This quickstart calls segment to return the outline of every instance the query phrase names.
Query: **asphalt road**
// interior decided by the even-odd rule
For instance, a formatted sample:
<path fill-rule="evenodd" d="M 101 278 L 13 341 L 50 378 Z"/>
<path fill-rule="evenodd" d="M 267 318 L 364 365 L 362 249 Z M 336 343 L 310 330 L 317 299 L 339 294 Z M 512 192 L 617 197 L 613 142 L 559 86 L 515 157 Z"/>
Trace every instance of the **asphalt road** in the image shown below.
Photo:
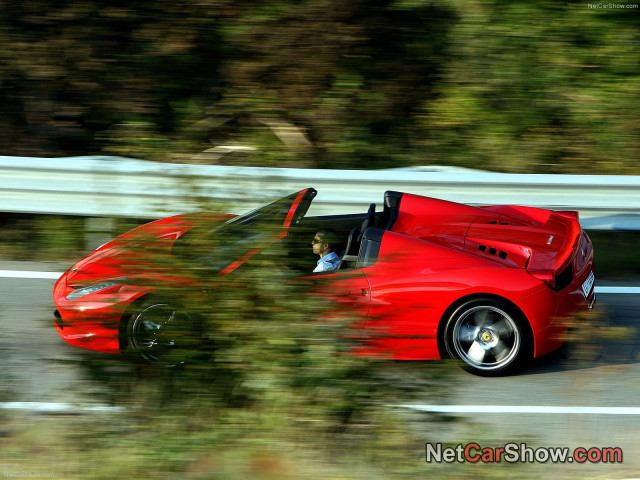
<path fill-rule="evenodd" d="M 75 401 L 74 390 L 77 373 L 65 367 L 64 363 L 72 359 L 73 353 L 62 344 L 52 324 L 53 315 L 51 290 L 55 281 L 50 279 L 0 278 L 0 351 L 3 367 L 0 371 L 0 381 L 3 385 L 0 401 L 48 402 Z M 61 271 L 57 265 L 50 264 L 19 262 L 0 262 L 0 268 L 15 271 Z"/>
<path fill-rule="evenodd" d="M 437 404 L 430 400 L 427 409 L 447 405 L 462 406 L 464 411 L 457 413 L 416 412 L 415 416 L 424 420 L 424 442 L 478 443 L 481 447 L 499 447 L 511 442 L 524 442 L 532 446 L 586 447 L 620 447 L 624 453 L 623 464 L 554 465 L 567 475 L 577 478 L 625 478 L 640 470 L 640 409 L 634 413 L 612 410 L 608 415 L 596 410 L 582 411 L 577 407 L 640 407 L 640 304 L 640 294 L 600 294 L 598 303 L 603 319 L 617 329 L 612 339 L 610 331 L 584 327 L 577 329 L 583 339 L 567 352 L 540 359 L 519 375 L 500 378 L 481 378 L 459 371 L 454 374 L 454 384 L 450 395 Z M 76 358 L 75 349 L 61 341 L 53 327 L 51 291 L 54 279 L 0 278 L 0 354 L 2 358 L 0 402 L 45 402 L 81 405 L 96 400 L 87 396 L 78 368 L 72 361 Z M 61 265 L 12 262 L 0 262 L 0 270 L 62 271 Z M 560 414 L 532 407 L 566 406 Z M 497 413 L 485 413 L 481 407 L 497 407 Z M 436 422 L 444 416 L 450 421 Z M 513 407 L 528 407 L 515 412 Z"/>

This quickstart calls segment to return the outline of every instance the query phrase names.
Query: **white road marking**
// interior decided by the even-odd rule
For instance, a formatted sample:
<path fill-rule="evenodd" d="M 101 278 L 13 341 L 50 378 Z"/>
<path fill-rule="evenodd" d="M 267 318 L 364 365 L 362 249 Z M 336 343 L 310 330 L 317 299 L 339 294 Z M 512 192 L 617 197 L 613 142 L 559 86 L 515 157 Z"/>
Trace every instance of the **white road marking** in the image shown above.
<path fill-rule="evenodd" d="M 615 415 L 640 415 L 640 407 L 606 407 L 572 406 L 504 405 L 395 405 L 397 407 L 433 413 L 440 413 L 463 414 L 469 413 L 496 414 L 558 414 Z M 111 406 L 98 404 L 77 404 L 50 402 L 0 402 L 0 409 L 25 411 L 39 413 L 78 414 L 83 413 L 114 413 L 124 411 L 122 407 Z"/>
<path fill-rule="evenodd" d="M 75 404 L 52 402 L 0 402 L 0 409 L 5 410 L 12 410 L 25 411 L 39 413 L 58 413 L 69 414 L 92 413 L 111 413 L 123 411 L 123 408 L 105 405 L 95 404 Z"/>
<path fill-rule="evenodd" d="M 605 286 L 596 286 L 595 291 L 596 293 L 605 294 L 640 294 L 640 287 L 620 286 L 621 287 Z"/>
<path fill-rule="evenodd" d="M 455 413 L 460 414 L 473 413 L 494 414 L 515 413 L 522 414 L 526 413 L 535 414 L 565 414 L 610 415 L 640 415 L 640 407 L 600 407 L 578 406 L 546 406 L 526 405 L 522 406 L 516 405 L 396 405 L 398 407 L 433 413 Z"/>
<path fill-rule="evenodd" d="M 7 278 L 39 279 L 53 279 L 57 280 L 62 274 L 62 272 L 48 272 L 26 271 L 22 271 L 0 270 L 0 277 Z"/>
<path fill-rule="evenodd" d="M 57 280 L 64 272 L 51 272 L 23 271 L 0 270 L 0 278 L 11 278 L 34 279 L 50 279 Z M 640 287 L 622 286 L 595 286 L 595 293 L 606 294 L 640 294 Z"/>

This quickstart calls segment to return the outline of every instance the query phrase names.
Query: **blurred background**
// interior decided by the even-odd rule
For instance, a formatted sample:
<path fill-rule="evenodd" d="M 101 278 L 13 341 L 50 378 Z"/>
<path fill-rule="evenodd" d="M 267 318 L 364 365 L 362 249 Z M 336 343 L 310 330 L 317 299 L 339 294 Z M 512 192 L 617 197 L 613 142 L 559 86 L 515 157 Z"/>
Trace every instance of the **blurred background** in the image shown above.
<path fill-rule="evenodd" d="M 343 2 L 330 0 L 280 1 L 128 1 L 96 2 L 88 0 L 54 2 L 4 2 L 0 18 L 0 151 L 5 155 L 51 157 L 101 153 L 167 162 L 234 163 L 243 165 L 302 166 L 322 168 L 383 168 L 430 164 L 466 166 L 506 172 L 638 174 L 640 77 L 638 57 L 640 11 L 635 4 L 598 4 L 585 2 L 471 1 L 467 2 L 412 0 Z M 209 149 L 229 144 L 248 148 L 224 158 Z"/>
<path fill-rule="evenodd" d="M 499 172 L 640 175 L 640 11 L 639 6 L 546 1 L 310 0 L 95 1 L 81 0 L 0 2 L 0 155 L 55 158 L 82 155 L 116 155 L 159 162 L 334 169 L 371 169 L 431 165 L 451 165 Z M 604 422 L 563 419 L 557 431 L 547 424 L 518 431 L 519 419 L 493 429 L 475 419 L 468 421 L 443 415 L 415 416 L 388 406 L 411 401 L 447 403 L 458 387 L 458 401 L 473 402 L 479 392 L 497 392 L 496 401 L 508 402 L 510 392 L 532 388 L 530 399 L 551 380 L 554 402 L 588 389 L 606 400 L 619 384 L 638 386 L 622 367 L 637 364 L 638 352 L 610 360 L 621 376 L 599 384 L 581 371 L 602 360 L 603 338 L 632 337 L 628 331 L 608 331 L 606 318 L 583 318 L 578 355 L 538 366 L 531 375 L 509 380 L 471 379 L 454 365 L 439 362 L 406 364 L 351 358 L 336 339 L 352 319 L 338 318 L 320 330 L 300 321 L 325 307 L 320 303 L 300 302 L 300 287 L 272 278 L 273 265 L 258 265 L 244 283 L 219 285 L 220 307 L 213 313 L 208 303 L 194 305 L 208 318 L 209 333 L 226 346 L 220 361 L 195 362 L 181 370 L 125 363 L 110 356 L 73 350 L 58 339 L 52 325 L 49 282 L 23 288 L 17 281 L 2 279 L 0 348 L 8 361 L 0 373 L 0 401 L 34 399 L 106 404 L 118 413 L 32 416 L 0 411 L 0 473 L 7 477 L 195 479 L 374 478 L 548 478 L 544 465 L 424 465 L 424 444 L 446 438 L 451 445 L 480 440 L 493 447 L 522 438 L 548 446 L 559 430 L 597 441 Z M 86 253 L 84 218 L 5 214 L 1 216 L 0 260 L 52 261 L 63 270 Z M 638 273 L 637 235 L 618 234 L 609 269 Z M 567 469 L 575 478 L 600 477 L 606 469 Z M 120 219 L 108 228 L 119 233 L 136 225 L 135 219 Z M 600 245 L 612 244 L 612 234 L 598 240 Z"/>

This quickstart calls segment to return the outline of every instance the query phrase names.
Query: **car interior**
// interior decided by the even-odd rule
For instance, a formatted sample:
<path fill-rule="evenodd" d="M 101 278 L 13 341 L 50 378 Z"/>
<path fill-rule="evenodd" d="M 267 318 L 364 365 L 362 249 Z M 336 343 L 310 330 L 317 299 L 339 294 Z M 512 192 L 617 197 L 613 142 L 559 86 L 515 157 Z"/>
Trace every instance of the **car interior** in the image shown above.
<path fill-rule="evenodd" d="M 366 212 L 358 214 L 317 216 L 306 216 L 289 229 L 286 237 L 261 251 L 256 260 L 267 257 L 274 258 L 285 258 L 286 262 L 280 262 L 282 267 L 297 275 L 311 274 L 319 257 L 312 252 L 311 240 L 319 229 L 333 229 L 342 241 L 332 247 L 341 259 L 338 269 L 343 270 L 359 268 L 375 263 L 384 231 L 392 228 L 397 217 L 402 193 L 390 191 L 385 193 L 383 211 L 377 212 L 375 204 L 371 203 Z M 225 235 L 216 237 L 218 243 L 210 250 L 208 241 L 216 230 L 200 232 L 192 231 L 183 236 L 174 246 L 174 254 L 186 260 L 209 268 L 213 271 L 220 271 L 252 248 L 264 238 L 269 238 L 269 225 L 260 222 L 260 217 L 254 216 L 249 212 L 241 223 L 227 228 Z"/>
<path fill-rule="evenodd" d="M 320 216 L 304 217 L 296 227 L 292 228 L 284 242 L 288 257 L 292 260 L 290 266 L 302 272 L 312 270 L 318 258 L 312 253 L 311 240 L 318 230 L 329 228 L 334 230 L 343 241 L 338 245 L 334 245 L 334 250 L 342 260 L 338 268 L 343 269 L 361 268 L 374 262 L 384 230 L 391 230 L 397 218 L 402 193 L 387 190 L 384 197 L 383 211 L 376 211 L 376 204 L 372 202 L 366 212 L 359 214 Z"/>

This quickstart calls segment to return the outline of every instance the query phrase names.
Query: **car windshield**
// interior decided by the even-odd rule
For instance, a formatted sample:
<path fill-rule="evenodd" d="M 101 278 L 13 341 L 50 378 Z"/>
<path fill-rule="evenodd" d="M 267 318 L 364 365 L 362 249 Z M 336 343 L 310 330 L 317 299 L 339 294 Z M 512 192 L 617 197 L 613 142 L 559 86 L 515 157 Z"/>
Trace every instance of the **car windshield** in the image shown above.
<path fill-rule="evenodd" d="M 214 270 L 222 270 L 251 251 L 261 250 L 281 237 L 288 226 L 286 220 L 301 192 L 297 192 L 290 195 L 236 217 L 213 229 L 202 227 L 197 227 L 181 238 L 174 248 L 174 252 L 186 260 L 210 267 Z M 307 205 L 301 209 L 301 215 L 306 212 Z M 312 189 L 311 199 L 315 193 Z"/>
<path fill-rule="evenodd" d="M 208 235 L 226 235 L 237 236 L 241 239 L 249 236 L 282 228 L 293 203 L 299 194 L 298 192 L 258 208 L 232 219 L 220 226 L 210 231 Z"/>

